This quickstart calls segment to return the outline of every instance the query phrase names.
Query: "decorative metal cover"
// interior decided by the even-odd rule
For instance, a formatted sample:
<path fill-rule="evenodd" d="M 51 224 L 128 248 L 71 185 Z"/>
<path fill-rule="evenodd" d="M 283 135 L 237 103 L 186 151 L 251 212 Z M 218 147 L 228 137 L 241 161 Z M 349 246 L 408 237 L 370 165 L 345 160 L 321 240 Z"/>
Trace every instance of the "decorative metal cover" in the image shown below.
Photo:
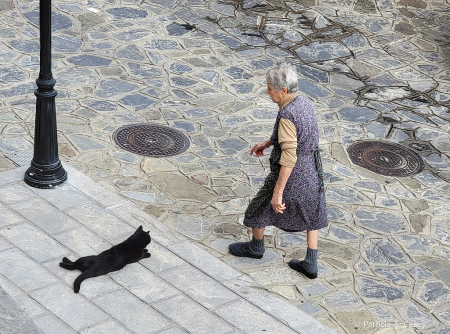
<path fill-rule="evenodd" d="M 185 135 L 178 131 L 168 127 L 150 124 L 137 124 L 120 127 L 114 134 L 114 139 L 121 148 L 136 154 L 153 157 L 170 156 L 176 155 L 182 153 L 188 149 L 189 145 L 189 140 Z"/>
<path fill-rule="evenodd" d="M 423 168 L 423 162 L 419 155 L 407 148 L 398 144 L 373 141 L 363 141 L 352 144 L 348 149 L 349 156 L 353 163 L 357 165 L 365 168 L 375 173 L 387 176 L 409 176 L 420 172 Z"/>

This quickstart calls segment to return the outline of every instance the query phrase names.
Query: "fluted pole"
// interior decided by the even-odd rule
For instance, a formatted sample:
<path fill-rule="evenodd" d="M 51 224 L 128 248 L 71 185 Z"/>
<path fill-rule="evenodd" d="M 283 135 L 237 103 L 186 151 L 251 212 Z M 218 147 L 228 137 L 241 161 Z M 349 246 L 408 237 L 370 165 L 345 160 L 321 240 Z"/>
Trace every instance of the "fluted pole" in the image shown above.
<path fill-rule="evenodd" d="M 36 103 L 35 131 L 34 144 L 34 153 L 30 168 L 25 173 L 24 181 L 29 185 L 38 188 L 52 188 L 65 182 L 67 178 L 67 174 L 59 161 L 58 150 L 55 98 L 57 93 L 54 89 L 55 81 L 52 75 L 51 68 L 51 0 L 40 0 L 40 70 L 39 77 L 36 81 L 37 87 L 35 94 L 37 98 Z"/>

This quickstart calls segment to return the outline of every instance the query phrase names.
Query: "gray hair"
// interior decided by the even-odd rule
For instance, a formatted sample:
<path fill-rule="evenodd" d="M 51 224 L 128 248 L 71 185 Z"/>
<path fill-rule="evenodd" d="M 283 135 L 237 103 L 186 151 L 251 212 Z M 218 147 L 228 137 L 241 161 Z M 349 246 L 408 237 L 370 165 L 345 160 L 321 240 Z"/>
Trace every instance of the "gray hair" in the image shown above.
<path fill-rule="evenodd" d="M 277 91 L 281 90 L 282 87 L 286 87 L 288 93 L 295 93 L 298 89 L 298 81 L 297 74 L 294 67 L 287 63 L 282 63 L 271 69 L 267 71 L 266 75 L 266 79 L 274 88 Z"/>

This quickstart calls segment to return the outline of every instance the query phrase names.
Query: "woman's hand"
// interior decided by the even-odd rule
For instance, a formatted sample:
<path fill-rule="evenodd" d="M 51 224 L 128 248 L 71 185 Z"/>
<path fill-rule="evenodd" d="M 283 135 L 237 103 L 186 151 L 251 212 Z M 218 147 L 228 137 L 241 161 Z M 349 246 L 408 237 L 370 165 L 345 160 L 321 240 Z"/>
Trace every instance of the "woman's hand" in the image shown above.
<path fill-rule="evenodd" d="M 274 193 L 271 202 L 272 208 L 273 208 L 275 212 L 283 214 L 283 210 L 287 209 L 284 203 L 282 203 L 282 193 Z"/>
<path fill-rule="evenodd" d="M 255 152 L 255 156 L 260 157 L 264 155 L 263 150 L 271 146 L 271 144 L 270 139 L 263 142 L 258 143 L 253 146 L 250 152 L 250 156 L 251 155 Z"/>

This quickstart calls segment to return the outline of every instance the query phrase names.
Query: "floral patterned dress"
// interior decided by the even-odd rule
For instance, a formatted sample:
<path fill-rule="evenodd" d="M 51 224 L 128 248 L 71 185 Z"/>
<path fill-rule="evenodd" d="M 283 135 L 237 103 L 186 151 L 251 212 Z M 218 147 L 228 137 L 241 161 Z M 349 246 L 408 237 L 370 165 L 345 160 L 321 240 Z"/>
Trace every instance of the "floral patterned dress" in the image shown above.
<path fill-rule="evenodd" d="M 318 147 L 319 137 L 317 120 L 312 105 L 308 99 L 302 96 L 297 96 L 278 113 L 273 132 L 270 139 L 273 146 L 270 158 L 270 172 L 260 190 L 250 203 L 245 213 L 244 225 L 253 228 L 262 228 L 268 226 L 275 226 L 285 231 L 291 232 L 320 229 L 328 225 L 327 220 L 325 195 L 322 176 L 322 167 Z M 276 213 L 271 206 L 271 200 L 281 167 L 280 160 L 282 151 L 278 139 L 278 129 L 279 123 L 282 118 L 289 120 L 295 125 L 297 133 L 297 160 L 284 189 L 282 202 L 287 206 L 283 214 Z"/>

